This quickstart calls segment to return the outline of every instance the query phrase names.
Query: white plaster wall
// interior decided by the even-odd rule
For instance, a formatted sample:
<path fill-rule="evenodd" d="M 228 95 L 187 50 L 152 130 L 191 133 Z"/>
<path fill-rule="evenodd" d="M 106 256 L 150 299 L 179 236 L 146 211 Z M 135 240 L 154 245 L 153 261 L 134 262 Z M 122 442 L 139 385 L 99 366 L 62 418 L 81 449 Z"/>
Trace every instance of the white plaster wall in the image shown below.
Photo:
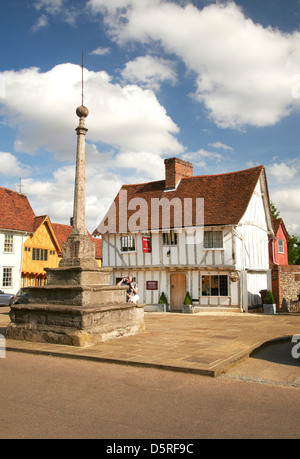
<path fill-rule="evenodd" d="M 24 236 L 20 234 L 8 232 L 0 232 L 0 289 L 8 293 L 17 293 L 20 288 L 21 282 L 22 259 Z M 12 280 L 13 284 L 12 287 L 3 287 L 3 267 L 12 267 Z M 12 253 L 4 253 L 4 246 L 5 234 L 13 234 L 14 238 L 14 248 Z"/>

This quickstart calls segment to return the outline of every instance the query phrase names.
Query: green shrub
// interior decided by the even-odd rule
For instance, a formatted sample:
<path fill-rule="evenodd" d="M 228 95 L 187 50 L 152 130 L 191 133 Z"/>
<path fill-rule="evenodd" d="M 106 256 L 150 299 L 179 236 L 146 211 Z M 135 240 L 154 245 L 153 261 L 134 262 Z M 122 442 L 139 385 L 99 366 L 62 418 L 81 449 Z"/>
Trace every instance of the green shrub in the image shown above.
<path fill-rule="evenodd" d="M 168 301 L 166 295 L 165 296 L 164 292 L 162 292 L 158 302 L 158 304 L 168 304 Z"/>
<path fill-rule="evenodd" d="M 275 300 L 273 295 L 271 291 L 269 290 L 268 289 L 264 302 L 264 304 L 275 304 Z"/>
<path fill-rule="evenodd" d="M 187 305 L 192 305 L 192 299 L 189 293 L 190 292 L 187 292 L 185 297 L 184 304 Z"/>

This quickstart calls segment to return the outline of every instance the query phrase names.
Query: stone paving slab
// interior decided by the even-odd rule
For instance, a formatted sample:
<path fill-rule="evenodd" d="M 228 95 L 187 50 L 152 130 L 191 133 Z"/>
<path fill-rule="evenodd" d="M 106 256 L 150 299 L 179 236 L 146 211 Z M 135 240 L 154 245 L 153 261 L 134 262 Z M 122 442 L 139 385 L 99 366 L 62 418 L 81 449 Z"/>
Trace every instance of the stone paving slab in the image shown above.
<path fill-rule="evenodd" d="M 300 315 L 293 314 L 268 316 L 262 314 L 202 313 L 191 315 L 168 313 L 145 313 L 146 333 L 117 339 L 83 348 L 43 343 L 36 343 L 10 340 L 6 340 L 6 350 L 82 359 L 119 364 L 147 366 L 170 370 L 197 373 L 214 377 L 226 372 L 230 367 L 249 355 L 255 350 L 267 342 L 274 340 L 290 339 L 293 335 L 300 334 Z M 0 334 L 4 334 L 5 328 L 9 322 L 8 314 L 0 310 Z"/>

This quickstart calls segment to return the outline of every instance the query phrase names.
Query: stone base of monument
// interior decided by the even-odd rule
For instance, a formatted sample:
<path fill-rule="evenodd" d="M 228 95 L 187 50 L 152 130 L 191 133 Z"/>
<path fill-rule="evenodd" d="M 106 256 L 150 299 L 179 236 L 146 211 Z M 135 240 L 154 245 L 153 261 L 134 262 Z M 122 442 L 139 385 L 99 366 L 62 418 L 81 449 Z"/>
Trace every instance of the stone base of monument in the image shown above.
<path fill-rule="evenodd" d="M 44 305 L 40 304 L 16 305 L 12 306 L 10 313 L 11 322 L 6 331 L 6 339 L 10 339 L 35 342 L 41 342 L 83 347 L 117 338 L 128 336 L 139 333 L 145 332 L 143 305 L 126 304 L 95 306 L 58 306 L 51 304 Z"/>
<path fill-rule="evenodd" d="M 116 338 L 145 332 L 143 304 L 139 305 L 131 303 L 126 303 L 126 287 L 108 285 L 111 270 L 98 268 L 84 269 L 75 266 L 52 269 L 46 269 L 48 282 L 46 286 L 29 288 L 29 305 L 12 305 L 10 312 L 11 321 L 6 331 L 6 338 L 9 339 L 51 343 L 75 346 L 86 346 Z"/>

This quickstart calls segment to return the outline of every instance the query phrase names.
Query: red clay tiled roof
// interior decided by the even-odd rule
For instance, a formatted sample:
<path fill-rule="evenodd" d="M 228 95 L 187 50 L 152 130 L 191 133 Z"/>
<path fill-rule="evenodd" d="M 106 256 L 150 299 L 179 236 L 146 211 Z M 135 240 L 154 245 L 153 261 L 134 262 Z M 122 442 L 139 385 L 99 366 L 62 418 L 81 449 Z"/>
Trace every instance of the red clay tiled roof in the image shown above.
<path fill-rule="evenodd" d="M 52 226 L 56 238 L 62 251 L 62 244 L 67 240 L 71 233 L 72 227 L 67 225 L 52 223 L 47 215 L 35 216 L 27 197 L 24 195 L 0 186 L 0 229 L 13 230 L 31 233 L 34 233 L 47 218 Z M 96 254 L 96 258 L 101 258 L 101 239 L 96 239 L 89 235 L 95 244 Z"/>
<path fill-rule="evenodd" d="M 56 223 L 51 223 L 52 225 L 53 230 L 57 240 L 60 246 L 61 251 L 62 250 L 62 246 L 65 241 L 67 240 L 71 233 L 72 227 L 69 225 L 60 224 Z"/>
<path fill-rule="evenodd" d="M 47 215 L 42 215 L 44 216 L 35 216 L 33 222 L 33 232 L 35 232 L 45 220 L 47 217 Z"/>
<path fill-rule="evenodd" d="M 3 229 L 14 230 L 28 232 L 33 232 L 33 223 L 35 215 L 32 209 L 26 196 L 9 189 L 0 186 L 0 228 Z"/>
<path fill-rule="evenodd" d="M 71 233 L 72 229 L 72 226 L 68 225 L 53 223 L 52 222 L 52 227 L 59 244 L 62 251 L 63 243 L 66 242 Z M 101 258 L 101 239 L 91 237 L 90 234 L 89 235 L 91 239 L 95 244 L 95 257 L 97 258 Z"/>
<path fill-rule="evenodd" d="M 272 220 L 275 237 L 277 237 L 277 234 L 280 227 L 282 224 L 282 229 L 286 236 L 287 240 L 289 240 L 289 236 L 284 224 L 283 219 L 281 218 L 277 218 Z"/>
<path fill-rule="evenodd" d="M 273 227 L 275 235 L 276 236 L 281 223 L 284 221 L 280 218 L 277 219 L 273 219 L 272 221 L 273 223 Z"/>
<path fill-rule="evenodd" d="M 171 200 L 174 198 L 180 198 L 181 202 L 184 202 L 184 198 L 193 198 L 193 208 L 195 211 L 195 198 L 204 198 L 204 224 L 207 226 L 238 224 L 245 212 L 249 203 L 259 178 L 264 169 L 263 165 L 249 169 L 230 173 L 215 175 L 207 175 L 184 178 L 182 178 L 176 190 L 165 192 L 165 180 L 160 181 L 131 185 L 123 185 L 119 193 L 115 199 L 116 211 L 116 231 L 109 230 L 109 232 L 120 232 L 119 224 L 124 227 L 124 216 L 126 216 L 121 207 L 121 219 L 119 223 L 119 197 L 121 191 L 127 191 L 127 204 L 134 198 L 143 198 L 147 204 L 149 229 L 151 220 L 151 199 L 156 198 L 160 199 L 165 198 Z M 144 215 L 141 207 L 140 209 L 134 205 L 134 210 L 127 210 L 127 221 L 130 221 L 131 216 L 141 213 L 141 220 L 144 221 Z M 173 208 L 171 205 L 171 229 L 174 221 L 174 215 Z M 193 211 L 193 225 L 196 225 L 196 215 Z M 160 214 L 159 223 L 159 229 L 162 229 L 162 219 Z M 94 234 L 101 234 L 100 225 L 99 226 L 100 233 L 96 229 Z M 140 230 L 148 229 L 141 226 Z M 107 224 L 107 219 L 101 222 Z M 139 225 L 138 220 L 135 224 Z"/>

